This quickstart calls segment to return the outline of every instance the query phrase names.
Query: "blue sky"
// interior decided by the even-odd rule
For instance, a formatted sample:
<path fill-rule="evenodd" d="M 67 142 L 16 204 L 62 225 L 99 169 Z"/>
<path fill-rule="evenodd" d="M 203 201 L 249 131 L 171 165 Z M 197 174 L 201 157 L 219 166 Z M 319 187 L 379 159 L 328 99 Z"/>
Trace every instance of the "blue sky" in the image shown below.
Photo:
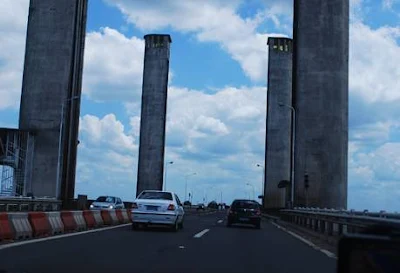
<path fill-rule="evenodd" d="M 194 202 L 219 198 L 222 191 L 224 202 L 230 202 L 233 198 L 253 196 L 253 186 L 257 196 L 261 191 L 262 169 L 255 164 L 263 164 L 264 151 L 267 56 L 266 38 L 275 35 L 292 37 L 292 0 L 231 0 L 189 1 L 161 0 L 157 1 L 91 0 L 89 4 L 81 117 L 76 192 L 94 197 L 105 193 L 119 196 L 128 201 L 134 199 L 136 186 L 141 87 L 143 63 L 143 35 L 150 33 L 167 33 L 172 36 L 168 110 L 166 160 L 173 160 L 174 164 L 168 167 L 168 188 L 184 196 L 185 174 L 198 173 L 188 178 L 188 188 L 194 195 Z M 395 211 L 400 209 L 400 120 L 400 80 L 400 44 L 400 0 L 351 0 L 350 51 L 350 80 L 349 189 L 348 208 Z M 0 126 L 17 127 L 26 27 L 29 0 L 1 0 L 0 8 Z"/>

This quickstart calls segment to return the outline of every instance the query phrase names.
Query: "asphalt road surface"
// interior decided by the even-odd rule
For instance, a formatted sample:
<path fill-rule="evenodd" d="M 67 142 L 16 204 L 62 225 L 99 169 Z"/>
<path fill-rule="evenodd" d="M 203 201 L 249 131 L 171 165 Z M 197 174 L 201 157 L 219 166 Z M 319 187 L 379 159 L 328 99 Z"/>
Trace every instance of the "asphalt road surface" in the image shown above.
<path fill-rule="evenodd" d="M 174 273 L 189 272 L 193 273 L 202 272 L 212 273 L 216 272 L 245 273 L 267 272 L 288 273 L 333 273 L 336 269 L 336 260 L 311 247 L 264 220 L 260 231 L 251 227 L 238 226 L 227 228 L 225 222 L 225 212 L 216 212 L 202 215 L 195 214 L 186 217 L 184 229 L 176 233 L 161 228 L 136 231 L 132 231 L 130 225 L 109 230 L 50 240 L 8 248 L 0 250 L 0 271 L 13 273 L 60 272 L 110 273 L 119 272 L 139 273 L 150 272 Z"/>

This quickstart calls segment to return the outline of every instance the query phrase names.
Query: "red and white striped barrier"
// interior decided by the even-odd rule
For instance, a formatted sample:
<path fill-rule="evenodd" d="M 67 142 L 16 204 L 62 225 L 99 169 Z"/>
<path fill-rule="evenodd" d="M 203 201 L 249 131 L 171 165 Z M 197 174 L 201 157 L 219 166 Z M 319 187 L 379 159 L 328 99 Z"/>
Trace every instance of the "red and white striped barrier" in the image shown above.
<path fill-rule="evenodd" d="M 117 217 L 116 212 L 115 210 L 110 210 L 109 212 L 111 220 L 112 220 L 112 225 L 115 225 L 119 223 L 119 221 Z"/>
<path fill-rule="evenodd" d="M 53 235 L 57 234 L 64 233 L 64 225 L 61 219 L 61 215 L 60 212 L 54 211 L 56 212 L 46 212 L 46 213 L 52 229 L 51 232 Z"/>
<path fill-rule="evenodd" d="M 72 211 L 73 216 L 77 225 L 77 230 L 80 231 L 86 230 L 86 222 L 84 217 L 83 216 L 82 211 Z"/>
<path fill-rule="evenodd" d="M 98 211 L 94 210 L 76 211 L 42 212 L 20 212 L 0 213 L 0 243 L 9 241 L 41 237 L 86 230 L 104 226 L 105 225 L 117 225 L 131 222 L 129 210 L 125 209 L 123 210 L 106 210 Z"/>
<path fill-rule="evenodd" d="M 95 210 L 90 212 L 92 213 L 92 214 L 95 220 L 96 226 L 96 227 L 100 227 L 104 226 L 104 222 L 102 217 L 101 215 L 101 211 L 99 210 Z"/>

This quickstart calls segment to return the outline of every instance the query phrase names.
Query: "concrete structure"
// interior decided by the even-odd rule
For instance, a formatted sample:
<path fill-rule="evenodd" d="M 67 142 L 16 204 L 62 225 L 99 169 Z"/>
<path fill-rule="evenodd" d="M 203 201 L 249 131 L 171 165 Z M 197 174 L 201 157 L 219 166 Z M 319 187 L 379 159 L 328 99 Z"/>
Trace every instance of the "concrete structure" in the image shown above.
<path fill-rule="evenodd" d="M 0 165 L 2 166 L 0 174 L 0 196 L 6 196 L 10 197 L 17 196 L 26 196 L 31 190 L 31 172 L 31 168 L 32 158 L 34 154 L 35 135 L 34 132 L 23 130 L 8 128 L 0 128 Z"/>
<path fill-rule="evenodd" d="M 65 200 L 73 198 L 74 194 L 76 157 L 82 74 L 84 45 L 86 26 L 87 0 L 30 0 L 25 59 L 19 123 L 20 129 L 35 131 L 35 151 L 32 162 L 31 185 L 32 193 L 36 196 L 56 196 Z M 60 158 L 62 163 L 58 164 Z"/>
<path fill-rule="evenodd" d="M 281 208 L 285 206 L 286 198 L 285 194 L 286 192 L 285 188 L 278 188 L 278 183 L 282 180 L 290 181 L 291 169 L 291 109 L 286 106 L 291 106 L 292 100 L 292 40 L 288 38 L 268 38 L 269 49 L 268 66 L 267 116 L 266 133 L 265 164 L 265 190 L 264 194 L 265 198 L 264 205 L 265 208 Z"/>
<path fill-rule="evenodd" d="M 167 105 L 167 95 L 171 38 L 170 35 L 151 34 L 144 36 L 145 42 L 144 70 L 143 75 L 142 99 L 141 114 L 140 139 L 137 184 L 137 196 L 142 191 L 147 189 L 162 190 L 163 186 L 164 156 L 166 115 Z"/>
<path fill-rule="evenodd" d="M 293 103 L 296 110 L 295 171 L 295 204 L 325 208 L 347 208 L 347 176 L 348 136 L 348 68 L 349 46 L 349 0 L 331 0 L 327 1 L 313 0 L 296 0 L 294 4 L 294 63 L 293 80 L 294 84 Z M 309 178 L 309 189 L 305 191 L 304 184 L 305 173 Z"/>

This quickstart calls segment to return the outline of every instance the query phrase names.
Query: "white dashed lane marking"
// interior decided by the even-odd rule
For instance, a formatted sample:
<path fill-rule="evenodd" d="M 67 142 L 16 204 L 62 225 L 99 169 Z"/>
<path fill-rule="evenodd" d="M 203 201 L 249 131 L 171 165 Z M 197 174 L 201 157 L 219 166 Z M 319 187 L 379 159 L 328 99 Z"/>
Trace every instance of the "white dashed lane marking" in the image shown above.
<path fill-rule="evenodd" d="M 208 232 L 209 232 L 209 229 L 204 229 L 204 230 L 194 235 L 194 238 L 200 238 Z"/>

